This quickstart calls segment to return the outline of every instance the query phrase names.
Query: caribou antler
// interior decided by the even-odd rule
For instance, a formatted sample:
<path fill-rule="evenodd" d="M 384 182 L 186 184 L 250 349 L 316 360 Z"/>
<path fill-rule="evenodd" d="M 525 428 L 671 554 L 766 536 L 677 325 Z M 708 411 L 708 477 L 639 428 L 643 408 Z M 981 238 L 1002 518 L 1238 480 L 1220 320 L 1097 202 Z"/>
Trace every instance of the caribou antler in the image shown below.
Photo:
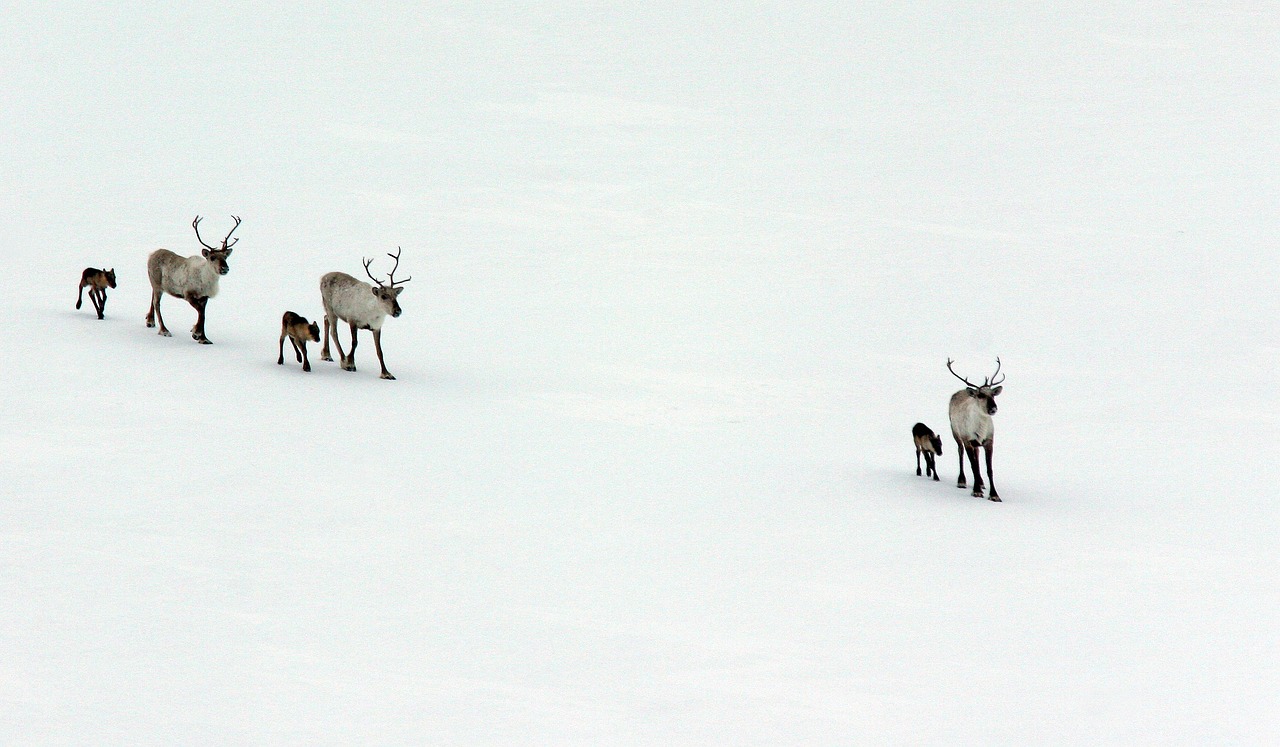
<path fill-rule="evenodd" d="M 961 376 L 954 371 L 952 367 L 953 360 L 949 358 L 947 360 L 947 367 L 950 372 L 957 378 L 964 382 L 967 386 L 976 388 L 978 386 L 968 381 L 967 378 Z"/>
<path fill-rule="evenodd" d="M 1006 379 L 1002 378 L 997 381 L 995 378 L 1000 372 L 1001 362 L 999 357 L 996 358 L 997 364 L 996 371 L 992 374 L 991 379 L 987 385 L 990 386 L 995 386 L 1001 383 L 1001 382 Z"/>
<path fill-rule="evenodd" d="M 394 281 L 394 273 L 398 267 L 400 256 L 402 249 L 398 245 L 397 252 L 394 256 L 389 252 L 387 256 L 392 257 L 395 262 L 395 264 L 389 274 L 388 281 L 392 287 L 411 281 L 411 277 L 405 279 L 401 281 Z"/>
<path fill-rule="evenodd" d="M 232 216 L 235 222 L 235 224 L 222 241 L 222 246 L 221 250 L 225 250 L 234 245 L 238 242 L 238 238 L 228 244 L 228 240 L 241 223 L 241 218 L 236 216 Z M 197 215 L 192 224 L 199 242 L 206 248 L 212 251 L 219 251 L 216 247 L 211 246 L 204 242 L 198 231 L 198 225 L 203 217 Z"/>
<path fill-rule="evenodd" d="M 198 240 L 203 246 L 210 250 L 216 250 L 216 248 L 205 243 L 200 236 L 198 229 L 198 225 L 202 218 L 201 216 L 197 215 L 193 221 L 192 225 Z"/>
<path fill-rule="evenodd" d="M 392 287 L 411 281 L 411 277 L 398 281 L 394 281 L 394 273 L 398 267 L 401 249 L 398 245 L 396 254 L 387 253 L 387 255 L 395 260 L 395 265 L 389 274 L 388 279 L 389 285 L 384 285 L 382 281 L 373 276 L 369 269 L 373 259 L 364 259 L 363 262 L 367 275 L 381 288 Z"/>
<path fill-rule="evenodd" d="M 362 260 L 366 273 L 380 288 L 385 287 L 383 283 L 371 274 L 369 267 L 374 259 L 370 258 Z"/>
<path fill-rule="evenodd" d="M 990 378 L 984 378 L 984 383 L 980 386 L 969 382 L 967 378 L 962 377 L 952 369 L 953 359 L 947 358 L 947 366 L 949 371 L 968 386 L 977 389 L 983 387 L 991 387 L 1000 384 L 1004 379 L 995 380 L 995 376 L 999 374 L 1001 363 L 999 357 L 996 357 L 997 369 Z"/>
<path fill-rule="evenodd" d="M 241 218 L 233 215 L 233 219 L 235 223 L 224 239 L 222 241 L 222 249 L 225 250 L 237 243 L 239 239 L 238 237 L 228 245 L 228 240 L 241 223 Z"/>

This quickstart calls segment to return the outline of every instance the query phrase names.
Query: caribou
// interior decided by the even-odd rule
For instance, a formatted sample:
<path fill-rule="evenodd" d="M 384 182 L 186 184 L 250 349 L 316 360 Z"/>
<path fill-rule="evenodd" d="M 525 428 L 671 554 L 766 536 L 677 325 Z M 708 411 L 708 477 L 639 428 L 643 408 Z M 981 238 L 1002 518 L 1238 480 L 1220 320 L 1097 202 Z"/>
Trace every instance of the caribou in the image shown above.
<path fill-rule="evenodd" d="M 319 327 L 315 322 L 309 322 L 306 318 L 291 311 L 285 311 L 282 317 L 277 365 L 284 365 L 284 358 L 283 345 L 286 338 L 290 340 L 298 362 L 303 364 L 302 371 L 310 373 L 311 369 L 307 352 L 307 341 L 320 342 Z"/>
<path fill-rule="evenodd" d="M 83 270 L 78 291 L 78 297 L 75 307 L 78 311 L 82 306 L 84 288 L 89 287 L 89 297 L 97 313 L 97 318 L 103 321 L 106 299 L 106 288 L 117 288 L 115 271 L 112 269 L 104 270 L 90 267 Z"/>
<path fill-rule="evenodd" d="M 393 278 L 399 264 L 401 250 L 399 246 L 395 254 L 387 253 L 395 262 L 385 284 L 370 272 L 371 259 L 362 260 L 366 273 L 377 287 L 342 272 L 329 272 L 321 278 L 320 288 L 325 315 L 324 322 L 324 340 L 321 352 L 321 361 L 332 361 L 329 345 L 331 330 L 340 358 L 340 366 L 343 370 L 355 371 L 355 353 L 357 345 L 357 331 L 363 329 L 371 331 L 381 370 L 381 379 L 395 380 L 385 365 L 380 339 L 382 326 L 386 316 L 399 317 L 402 312 L 397 299 L 403 289 L 402 285 L 410 281 L 411 277 L 398 281 Z M 344 353 L 338 335 L 338 320 L 349 322 L 351 334 L 350 354 Z"/>
<path fill-rule="evenodd" d="M 197 312 L 198 318 L 191 331 L 193 339 L 202 344 L 212 344 L 205 334 L 205 311 L 208 300 L 216 296 L 219 289 L 219 277 L 229 273 L 227 260 L 239 238 L 229 242 L 231 235 L 241 223 L 240 217 L 232 216 L 235 223 L 222 241 L 219 249 L 205 243 L 199 234 L 198 225 L 202 218 L 197 215 L 192 224 L 198 240 L 203 247 L 202 254 L 184 258 L 166 249 L 158 249 L 149 255 L 147 267 L 152 290 L 152 303 L 146 318 L 146 327 L 151 328 L 159 322 L 159 336 L 172 336 L 166 326 L 160 312 L 160 301 L 164 293 L 186 300 Z"/>
<path fill-rule="evenodd" d="M 942 455 L 942 440 L 927 425 L 918 422 L 913 427 L 912 432 L 917 461 L 917 476 L 922 476 L 920 460 L 922 453 L 925 458 L 925 469 L 924 476 L 932 476 L 934 481 L 939 481 L 935 457 Z"/>
<path fill-rule="evenodd" d="M 1004 378 L 997 379 L 1001 364 L 997 356 L 995 373 L 980 385 L 974 384 L 954 371 L 951 358 L 947 360 L 947 369 L 965 384 L 966 388 L 956 392 L 950 399 L 949 412 L 952 433 L 959 451 L 959 473 L 957 488 L 966 488 L 965 459 L 967 455 L 974 476 L 973 497 L 983 497 L 984 484 L 979 469 L 977 450 L 984 448 L 987 480 L 990 490 L 988 499 L 997 502 L 1001 501 L 994 483 L 992 468 L 994 429 L 992 417 L 997 411 L 995 399 L 1001 392 Z"/>

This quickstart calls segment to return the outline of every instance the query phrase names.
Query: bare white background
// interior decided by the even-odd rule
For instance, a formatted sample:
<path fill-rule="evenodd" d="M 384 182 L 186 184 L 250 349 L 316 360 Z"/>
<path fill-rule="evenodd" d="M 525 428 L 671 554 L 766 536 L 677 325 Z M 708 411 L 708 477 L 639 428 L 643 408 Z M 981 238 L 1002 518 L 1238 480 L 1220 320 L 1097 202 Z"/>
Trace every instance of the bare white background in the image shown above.
<path fill-rule="evenodd" d="M 1235 3 L 1091 3 L 1044 9 L 997 3 L 670 4 L 636 3 L 328 3 L 322 8 L 258 2 L 176 7 L 151 3 L 6 4 L 0 23 L 0 492 L 0 741 L 16 744 L 304 744 L 1265 743 L 1280 739 L 1274 463 L 1280 427 L 1275 231 L 1280 184 L 1280 14 Z M 381 382 L 367 336 L 354 375 L 317 361 L 312 375 L 274 365 L 280 313 L 320 316 L 318 278 L 401 247 L 410 282 L 383 338 L 394 382 Z M 941 484 L 916 478 L 909 429 L 918 419 L 945 433 L 950 355 L 968 375 L 986 376 L 1001 355 L 1008 378 L 996 420 L 998 505 L 954 488 L 956 454 L 948 436 Z M 184 334 L 195 314 L 176 298 L 164 301 L 172 340 L 146 329 L 146 255 L 157 246 L 194 254 L 190 220 L 199 212 L 208 240 L 244 217 L 230 271 L 209 310 L 209 348 Z M 117 268 L 105 322 L 72 310 L 76 279 L 86 265 Z"/>

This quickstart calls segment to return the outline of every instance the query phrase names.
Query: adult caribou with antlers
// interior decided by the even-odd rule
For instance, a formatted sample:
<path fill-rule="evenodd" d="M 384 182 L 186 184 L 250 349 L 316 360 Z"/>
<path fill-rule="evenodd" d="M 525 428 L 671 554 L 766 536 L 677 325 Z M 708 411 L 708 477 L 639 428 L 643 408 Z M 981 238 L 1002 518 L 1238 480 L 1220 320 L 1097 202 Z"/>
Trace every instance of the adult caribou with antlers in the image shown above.
<path fill-rule="evenodd" d="M 973 384 L 955 372 L 950 357 L 947 361 L 948 370 L 966 384 L 966 388 L 956 392 L 950 399 L 949 413 L 952 432 L 959 451 L 959 474 L 957 487 L 966 488 L 964 464 L 967 454 L 973 473 L 974 478 L 973 497 L 983 497 L 983 480 L 979 470 L 977 449 L 984 448 L 987 479 L 990 488 L 989 501 L 1001 501 L 994 484 L 992 469 L 994 427 L 992 416 L 998 411 L 995 399 L 1001 392 L 1004 378 L 996 379 L 1000 371 L 1000 359 L 996 357 L 996 371 L 991 377 L 985 378 L 982 385 Z"/>
<path fill-rule="evenodd" d="M 385 365 L 380 339 L 382 326 L 386 316 L 399 317 L 402 312 L 397 299 L 404 288 L 400 286 L 410 281 L 411 277 L 398 281 L 394 280 L 394 274 L 398 267 L 401 251 L 399 246 L 395 254 L 387 253 L 395 262 L 385 284 L 370 272 L 371 259 L 363 259 L 366 273 L 377 287 L 342 272 L 329 272 L 322 277 L 320 285 L 325 315 L 324 324 L 324 339 L 320 360 L 332 361 L 329 345 L 331 330 L 339 355 L 341 369 L 355 372 L 355 353 L 357 345 L 357 330 L 371 330 L 381 369 L 380 378 L 395 380 Z M 343 352 L 338 335 L 338 320 L 349 322 L 351 334 L 351 347 L 349 355 Z"/>
<path fill-rule="evenodd" d="M 197 312 L 198 318 L 192 329 L 192 338 L 203 344 L 212 344 L 205 334 L 205 311 L 208 300 L 218 294 L 220 277 L 229 273 L 227 260 L 239 239 L 228 241 L 241 222 L 240 217 L 232 216 L 235 223 L 222 241 L 219 249 L 205 243 L 199 234 L 198 225 L 202 218 L 197 215 L 192 224 L 198 240 L 204 248 L 201 254 L 184 258 L 166 249 L 158 249 L 149 255 L 147 267 L 152 290 L 152 303 L 146 318 L 146 325 L 149 329 L 159 323 L 159 335 L 171 337 L 160 312 L 160 301 L 164 293 L 186 300 Z"/>

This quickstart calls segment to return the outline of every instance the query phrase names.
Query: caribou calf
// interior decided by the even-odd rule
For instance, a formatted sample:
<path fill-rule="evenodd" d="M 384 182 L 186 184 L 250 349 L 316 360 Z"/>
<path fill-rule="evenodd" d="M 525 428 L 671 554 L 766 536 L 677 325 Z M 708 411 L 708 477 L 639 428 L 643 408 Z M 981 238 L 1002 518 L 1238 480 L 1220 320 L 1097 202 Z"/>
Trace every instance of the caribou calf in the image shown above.
<path fill-rule="evenodd" d="M 114 269 L 101 270 L 90 266 L 84 270 L 79 284 L 78 297 L 75 307 L 78 311 L 82 306 L 84 288 L 89 286 L 89 297 L 97 313 L 97 318 L 103 321 L 106 299 L 106 291 L 108 287 L 113 289 L 117 287 Z"/>
<path fill-rule="evenodd" d="M 308 323 L 307 319 L 291 311 L 286 311 L 283 316 L 279 347 L 278 365 L 283 365 L 284 361 L 283 350 L 283 343 L 287 337 L 294 348 L 297 361 L 303 364 L 302 371 L 307 372 L 311 371 L 306 345 L 307 341 L 320 342 L 320 334 L 318 325 L 314 322 Z"/>
<path fill-rule="evenodd" d="M 219 289 L 219 277 L 229 273 L 227 260 L 237 239 L 227 242 L 242 220 L 232 215 L 235 224 L 222 241 L 220 249 L 204 243 L 198 232 L 198 224 L 202 218 L 197 215 L 192 225 L 198 240 L 204 247 L 202 254 L 184 258 L 166 249 L 157 249 L 148 257 L 148 275 L 152 288 L 152 303 L 146 318 L 146 325 L 149 329 L 159 322 L 159 335 L 171 337 L 160 312 L 160 301 L 165 293 L 186 300 L 198 313 L 197 321 L 191 330 L 193 339 L 202 344 L 212 344 L 205 334 L 205 311 L 208 300 L 216 296 Z"/>
<path fill-rule="evenodd" d="M 936 465 L 935 456 L 942 455 L 942 439 L 923 423 L 916 423 L 912 430 L 917 460 L 917 477 L 922 475 L 920 463 L 921 453 L 925 458 L 925 476 L 932 476 L 934 481 L 939 481 Z"/>
<path fill-rule="evenodd" d="M 355 372 L 355 354 L 357 343 L 357 330 L 362 329 L 371 331 L 381 370 L 380 378 L 394 380 L 385 365 L 380 340 L 382 326 L 386 316 L 399 317 L 402 312 L 397 299 L 404 288 L 399 286 L 410 281 L 412 277 L 399 281 L 394 281 L 394 273 L 399 266 L 400 250 L 396 254 L 387 254 L 396 261 L 386 284 L 371 275 L 369 269 L 372 259 L 366 259 L 363 263 L 367 274 L 376 283 L 377 288 L 343 272 L 331 272 L 322 276 L 320 286 L 325 314 L 324 339 L 320 360 L 332 361 L 329 345 L 331 331 L 339 354 L 341 369 Z M 351 350 L 349 355 L 344 353 L 338 335 L 338 320 L 349 322 L 351 334 Z"/>
<path fill-rule="evenodd" d="M 977 452 L 979 448 L 984 448 L 987 477 L 990 489 L 989 500 L 1000 502 L 993 478 L 992 467 L 994 428 L 992 417 L 997 411 L 995 399 L 1001 392 L 1004 378 L 996 379 L 1000 369 L 1000 361 L 997 356 L 996 372 L 981 385 L 974 384 L 954 372 L 951 366 L 952 360 L 948 359 L 947 366 L 951 373 L 966 384 L 966 388 L 956 392 L 950 399 L 949 414 L 953 436 L 960 451 L 957 488 L 966 488 L 964 464 L 967 454 L 974 476 L 973 497 L 983 497 L 984 484 L 979 469 Z"/>

